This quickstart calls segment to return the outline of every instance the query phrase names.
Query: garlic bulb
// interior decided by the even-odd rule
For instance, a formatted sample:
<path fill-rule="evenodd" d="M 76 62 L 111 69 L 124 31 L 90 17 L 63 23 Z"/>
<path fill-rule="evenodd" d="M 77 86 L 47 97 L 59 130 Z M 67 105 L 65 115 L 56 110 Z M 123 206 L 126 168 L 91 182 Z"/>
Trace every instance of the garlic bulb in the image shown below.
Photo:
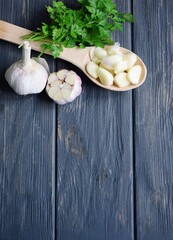
<path fill-rule="evenodd" d="M 65 69 L 62 69 L 62 70 L 50 74 L 46 88 L 46 91 L 49 97 L 57 103 L 61 105 L 63 105 L 72 101 L 78 96 L 81 94 L 82 90 L 81 83 L 82 85 L 81 78 L 73 71 L 69 71 Z"/>
<path fill-rule="evenodd" d="M 5 77 L 7 81 L 9 84 L 17 94 L 22 95 L 32 94 L 36 93 L 40 93 L 45 87 L 48 77 L 48 69 L 46 70 L 44 66 L 48 66 L 45 60 L 41 60 L 41 59 L 37 62 L 36 60 L 32 59 L 31 58 L 31 48 L 28 42 L 26 40 L 23 44 L 22 53 L 22 59 L 14 63 L 9 67 L 5 73 Z M 40 61 L 42 62 L 40 64 L 39 61 Z"/>

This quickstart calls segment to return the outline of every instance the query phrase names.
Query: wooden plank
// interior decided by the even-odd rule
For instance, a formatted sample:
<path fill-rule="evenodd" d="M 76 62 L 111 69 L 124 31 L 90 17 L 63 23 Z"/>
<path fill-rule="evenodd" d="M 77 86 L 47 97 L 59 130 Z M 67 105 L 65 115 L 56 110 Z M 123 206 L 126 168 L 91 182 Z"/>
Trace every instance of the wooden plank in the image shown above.
<path fill-rule="evenodd" d="M 58 107 L 58 117 L 57 121 L 58 131 L 58 140 L 57 145 L 58 149 L 57 156 L 57 192 L 56 196 L 57 202 L 56 212 L 57 220 L 57 234 L 56 239 L 61 240 L 86 240 L 90 239 L 99 240 L 111 240 L 115 239 L 128 240 L 133 239 L 133 179 L 132 156 L 132 106 L 131 101 L 132 97 L 131 92 L 121 93 L 108 91 L 96 86 L 87 79 L 80 70 L 71 65 L 59 60 L 57 64 L 58 69 L 62 68 L 73 69 L 82 77 L 83 83 L 83 94 L 73 102 L 64 106 Z M 129 48 L 131 47 L 131 38 L 130 25 L 126 25 L 125 29 L 123 33 L 115 32 L 114 39 L 121 42 L 122 46 Z M 120 11 L 130 11 L 129 3 L 120 1 L 116 1 Z M 63 1 L 72 6 L 75 1 Z"/>
<path fill-rule="evenodd" d="M 142 58 L 147 65 L 148 69 L 148 76 L 147 80 L 143 86 L 135 92 L 134 96 L 135 124 L 134 134 L 135 142 L 136 170 L 136 181 L 137 222 L 136 226 L 137 230 L 137 239 L 144 240 L 158 239 L 161 240 L 173 240 L 173 194 L 172 190 L 173 178 L 173 137 L 173 101 L 172 97 L 173 89 L 173 67 L 172 63 L 173 49 L 173 14 L 173 5 L 171 0 L 161 1 L 163 0 L 153 1 L 147 0 L 145 1 L 134 1 L 133 7 L 134 9 L 134 14 L 136 18 L 134 30 L 134 50 Z"/>
<path fill-rule="evenodd" d="M 4 78 L 4 72 L 9 65 L 20 58 L 21 52 L 16 46 L 0 41 L 0 50 L 1 54 L 0 63 L 0 119 L 1 126 L 0 131 L 0 225 L 0 240 L 35 240 L 54 239 L 54 182 L 55 137 L 55 106 L 44 93 L 37 95 L 19 96 L 9 87 Z M 51 1 L 23 1 L 1 0 L 0 17 L 2 19 L 33 30 L 37 27 L 38 22 L 43 21 L 44 17 L 40 12 L 45 12 L 45 5 L 50 4 Z M 54 69 L 52 58 L 45 56 L 52 70 Z M 37 53 L 32 54 L 37 56 Z"/>

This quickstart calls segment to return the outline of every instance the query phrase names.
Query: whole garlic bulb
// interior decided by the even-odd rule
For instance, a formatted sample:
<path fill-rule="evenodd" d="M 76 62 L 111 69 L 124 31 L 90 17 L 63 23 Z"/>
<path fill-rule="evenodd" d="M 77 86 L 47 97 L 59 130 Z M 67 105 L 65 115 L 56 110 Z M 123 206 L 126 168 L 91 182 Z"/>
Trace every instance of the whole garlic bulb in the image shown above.
<path fill-rule="evenodd" d="M 7 69 L 5 73 L 5 77 L 7 81 L 9 84 L 17 94 L 22 95 L 32 94 L 39 93 L 44 89 L 48 78 L 48 72 L 42 64 L 41 60 L 41 64 L 33 59 L 31 59 L 31 47 L 27 41 L 26 40 L 23 44 L 22 53 L 22 59 L 14 63 Z M 45 61 L 44 59 L 43 62 Z"/>
<path fill-rule="evenodd" d="M 73 71 L 65 70 L 67 69 L 62 69 L 62 70 L 50 74 L 46 88 L 46 91 L 49 97 L 57 103 L 61 105 L 71 102 L 77 97 L 81 94 L 82 90 L 81 84 L 82 84 L 81 78 Z"/>

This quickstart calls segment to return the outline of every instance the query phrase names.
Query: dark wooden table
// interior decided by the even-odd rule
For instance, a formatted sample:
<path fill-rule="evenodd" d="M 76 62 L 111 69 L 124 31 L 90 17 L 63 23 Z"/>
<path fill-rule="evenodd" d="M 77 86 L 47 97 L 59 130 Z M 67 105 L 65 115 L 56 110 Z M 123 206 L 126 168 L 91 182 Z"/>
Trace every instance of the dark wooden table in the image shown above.
<path fill-rule="evenodd" d="M 173 61 L 173 0 L 147 0 L 129 1 L 116 0 L 118 9 L 123 12 L 133 12 L 135 19 L 135 25 L 126 24 L 123 32 L 114 32 L 114 40 L 120 42 L 122 46 L 131 49 L 143 59 L 149 69 L 146 83 L 136 90 L 122 93 L 107 91 L 95 85 L 78 69 L 69 63 L 61 60 L 53 60 L 50 56 L 45 56 L 52 71 L 64 68 L 76 70 L 83 80 L 83 94 L 71 103 L 64 106 L 55 105 L 44 92 L 38 95 L 19 96 L 9 87 L 4 78 L 5 69 L 20 57 L 21 51 L 14 45 L 0 40 L 0 240 L 146 240 L 173 240 Z M 52 0 L 39 0 L 35 1 L 19 0 L 0 0 L 0 19 L 33 30 L 40 26 L 41 22 L 47 20 L 47 16 L 45 6 L 51 5 Z M 66 4 L 71 7 L 78 7 L 77 1 L 65 0 Z"/>

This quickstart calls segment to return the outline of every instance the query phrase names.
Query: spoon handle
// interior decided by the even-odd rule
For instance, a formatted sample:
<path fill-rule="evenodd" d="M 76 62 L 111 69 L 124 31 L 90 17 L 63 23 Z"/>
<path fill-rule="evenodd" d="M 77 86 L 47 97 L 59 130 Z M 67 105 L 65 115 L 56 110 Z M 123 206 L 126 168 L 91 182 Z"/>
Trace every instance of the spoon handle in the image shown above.
<path fill-rule="evenodd" d="M 20 37 L 22 36 L 30 34 L 32 31 L 29 30 L 10 23 L 0 20 L 0 39 L 19 45 L 23 43 L 24 40 Z M 83 69 L 85 60 L 86 59 L 84 58 L 89 56 L 86 56 L 88 51 L 89 53 L 89 48 L 81 49 L 76 47 L 74 48 L 64 48 L 62 53 L 60 54 L 59 58 L 60 58 L 67 61 L 72 63 L 82 69 Z M 41 52 L 42 50 L 40 46 L 41 43 L 39 42 L 31 41 L 30 44 L 32 49 L 36 51 Z M 52 55 L 51 52 L 47 51 L 45 51 L 45 54 Z"/>
<path fill-rule="evenodd" d="M 20 37 L 26 35 L 31 33 L 32 31 L 26 29 L 10 23 L 0 20 L 0 39 L 16 44 L 20 45 L 21 44 L 22 44 L 24 40 Z M 40 47 L 40 43 L 38 42 L 31 42 L 30 44 L 33 50 L 40 52 L 42 51 Z M 47 52 L 45 53 L 51 55 L 51 53 Z"/>

